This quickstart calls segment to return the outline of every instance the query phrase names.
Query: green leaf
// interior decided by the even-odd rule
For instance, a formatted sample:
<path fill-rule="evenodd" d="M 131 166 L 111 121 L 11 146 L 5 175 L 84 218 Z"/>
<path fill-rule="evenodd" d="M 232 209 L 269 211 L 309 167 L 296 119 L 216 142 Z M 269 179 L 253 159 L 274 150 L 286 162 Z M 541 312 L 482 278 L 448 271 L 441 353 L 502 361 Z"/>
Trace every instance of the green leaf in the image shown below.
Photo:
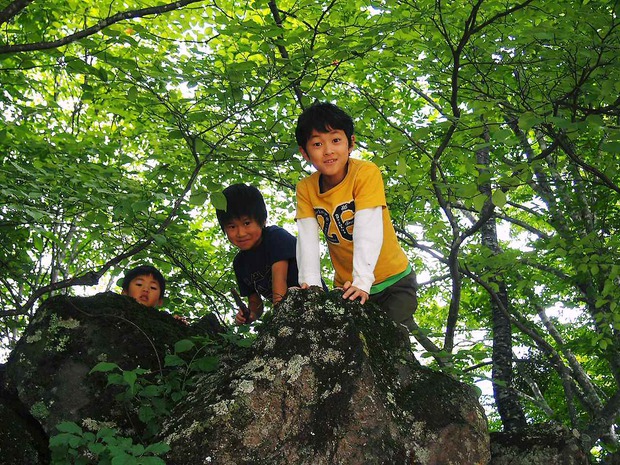
<path fill-rule="evenodd" d="M 509 139 L 513 137 L 513 132 L 511 129 L 507 128 L 503 128 L 495 131 L 491 133 L 491 136 L 495 141 L 500 142 L 505 142 Z"/>
<path fill-rule="evenodd" d="M 206 201 L 210 194 L 206 191 L 200 191 L 198 192 L 192 192 L 189 199 L 189 204 L 193 206 L 202 206 Z"/>
<path fill-rule="evenodd" d="M 117 434 L 117 430 L 113 428 L 108 428 L 104 427 L 98 431 L 96 435 L 98 439 L 102 439 L 107 440 L 113 437 Z"/>
<path fill-rule="evenodd" d="M 165 366 L 168 367 L 185 365 L 186 363 L 183 359 L 176 355 L 175 355 L 170 354 L 165 356 Z"/>
<path fill-rule="evenodd" d="M 91 369 L 89 373 L 100 372 L 108 372 L 116 369 L 120 370 L 120 368 L 117 364 L 109 362 L 100 362 Z"/>
<path fill-rule="evenodd" d="M 160 458 L 158 457 L 144 456 L 138 459 L 138 463 L 141 465 L 166 465 L 166 463 Z"/>
<path fill-rule="evenodd" d="M 209 372 L 214 370 L 218 368 L 219 364 L 219 357 L 215 356 L 207 356 L 209 357 L 204 357 L 197 359 L 193 361 L 191 367 L 195 367 L 201 371 L 205 372 Z"/>
<path fill-rule="evenodd" d="M 82 439 L 78 436 L 70 436 L 72 437 L 68 437 L 68 444 L 71 448 L 76 449 L 80 446 L 82 445 Z"/>
<path fill-rule="evenodd" d="M 36 235 L 33 238 L 33 243 L 36 250 L 40 253 L 44 252 L 43 251 L 43 241 L 41 237 L 42 236 Z"/>
<path fill-rule="evenodd" d="M 479 188 L 477 183 L 473 182 L 460 186 L 459 185 L 459 190 L 460 194 L 464 197 L 473 197 L 478 194 L 479 194 Z"/>
<path fill-rule="evenodd" d="M 168 132 L 168 137 L 171 139 L 184 139 L 184 133 L 177 129 L 175 129 Z"/>
<path fill-rule="evenodd" d="M 527 112 L 522 114 L 519 118 L 519 126 L 523 131 L 527 131 L 533 127 L 539 124 L 543 121 L 539 116 L 531 112 Z"/>
<path fill-rule="evenodd" d="M 121 385 L 125 384 L 123 376 L 119 373 L 113 373 L 108 375 L 107 381 L 107 385 Z"/>
<path fill-rule="evenodd" d="M 151 204 L 151 202 L 147 200 L 140 200 L 142 201 L 134 202 L 131 206 L 132 210 L 135 212 L 149 211 L 148 210 Z"/>
<path fill-rule="evenodd" d="M 134 371 L 128 370 L 123 372 L 123 379 L 129 386 L 132 390 L 133 391 L 137 378 L 137 374 Z"/>
<path fill-rule="evenodd" d="M 105 450 L 106 449 L 105 445 L 101 443 L 95 442 L 96 443 L 92 443 L 88 444 L 88 448 L 93 454 L 98 455 L 102 454 Z"/>
<path fill-rule="evenodd" d="M 212 206 L 217 209 L 226 211 L 227 207 L 227 201 L 225 195 L 221 192 L 213 192 L 215 193 L 211 193 L 210 198 Z"/>
<path fill-rule="evenodd" d="M 76 435 L 72 433 L 61 433 L 51 437 L 49 442 L 51 447 L 58 447 L 68 445 L 70 441 L 73 441 L 76 437 Z"/>
<path fill-rule="evenodd" d="M 150 445 L 146 447 L 145 453 L 150 453 L 156 455 L 161 455 L 166 453 L 170 451 L 170 446 L 167 444 L 163 442 L 158 442 Z"/>
<path fill-rule="evenodd" d="M 606 141 L 601 144 L 601 150 L 612 153 L 619 154 L 620 154 L 620 141 Z"/>
<path fill-rule="evenodd" d="M 496 189 L 498 190 L 493 191 L 492 198 L 493 204 L 499 208 L 501 208 L 505 206 L 507 200 L 506 198 L 506 194 L 500 189 Z"/>
<path fill-rule="evenodd" d="M 154 417 L 155 419 L 155 414 L 153 410 L 150 406 L 145 405 L 141 405 L 138 411 L 138 416 L 140 420 L 141 421 L 146 424 L 148 424 Z"/>
<path fill-rule="evenodd" d="M 165 235 L 161 234 L 152 234 L 151 236 L 156 244 L 159 245 L 163 245 L 167 243 L 168 241 Z"/>
<path fill-rule="evenodd" d="M 113 457 L 111 461 L 111 465 L 137 465 L 137 458 L 125 453 L 123 453 Z"/>
<path fill-rule="evenodd" d="M 195 347 L 195 343 L 190 340 L 186 339 L 184 339 L 175 343 L 174 347 L 174 351 L 176 354 L 186 352 L 190 350 Z"/>
<path fill-rule="evenodd" d="M 236 343 L 239 347 L 243 347 L 248 348 L 246 347 L 251 347 L 253 343 L 253 340 L 248 338 L 244 338 L 246 339 L 241 339 Z"/>
<path fill-rule="evenodd" d="M 81 428 L 75 423 L 71 421 L 64 421 L 56 425 L 56 429 L 62 433 L 71 433 L 76 434 L 81 436 L 82 434 L 82 428 Z"/>
<path fill-rule="evenodd" d="M 134 86 L 132 86 L 127 93 L 127 96 L 128 100 L 133 101 L 135 101 L 138 97 L 138 91 L 136 87 Z"/>
<path fill-rule="evenodd" d="M 163 388 L 163 387 L 158 385 L 152 384 L 150 384 L 146 386 L 140 392 L 140 396 L 143 397 L 153 397 L 161 395 Z"/>
<path fill-rule="evenodd" d="M 132 446 L 131 451 L 132 455 L 137 456 L 144 454 L 145 448 L 142 444 L 136 444 Z"/>
<path fill-rule="evenodd" d="M 475 196 L 472 200 L 474 207 L 477 211 L 482 211 L 482 210 L 487 199 L 487 195 L 479 193 L 479 194 Z"/>

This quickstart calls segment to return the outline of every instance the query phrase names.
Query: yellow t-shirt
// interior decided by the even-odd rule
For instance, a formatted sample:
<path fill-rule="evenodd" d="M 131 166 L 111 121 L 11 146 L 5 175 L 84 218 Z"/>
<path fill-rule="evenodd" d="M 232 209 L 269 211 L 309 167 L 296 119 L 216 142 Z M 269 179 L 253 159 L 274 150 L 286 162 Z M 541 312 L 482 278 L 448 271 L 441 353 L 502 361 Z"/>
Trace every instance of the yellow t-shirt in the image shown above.
<path fill-rule="evenodd" d="M 386 202 L 383 181 L 379 168 L 373 162 L 350 158 L 348 164 L 348 172 L 342 182 L 325 193 L 320 193 L 319 183 L 320 173 L 316 172 L 300 181 L 297 186 L 297 208 L 296 219 L 316 217 L 327 241 L 331 260 L 335 270 L 334 286 L 341 286 L 347 281 L 353 281 L 353 234 L 355 211 L 382 206 L 383 241 L 379 257 L 374 270 L 375 280 L 373 286 L 406 270 L 408 266 L 408 259 L 399 244 L 392 224 Z"/>

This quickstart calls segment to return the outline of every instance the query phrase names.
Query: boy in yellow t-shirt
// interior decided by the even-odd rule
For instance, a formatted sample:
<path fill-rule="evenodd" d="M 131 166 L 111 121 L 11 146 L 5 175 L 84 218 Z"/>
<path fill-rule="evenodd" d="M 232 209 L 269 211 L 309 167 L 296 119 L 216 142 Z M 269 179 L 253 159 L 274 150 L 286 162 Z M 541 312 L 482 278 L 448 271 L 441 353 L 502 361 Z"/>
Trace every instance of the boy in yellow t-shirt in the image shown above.
<path fill-rule="evenodd" d="M 373 162 L 349 158 L 355 144 L 354 127 L 351 117 L 339 107 L 329 103 L 317 103 L 303 111 L 298 120 L 295 134 L 301 155 L 318 170 L 297 184 L 297 209 L 296 218 L 298 227 L 297 260 L 299 271 L 299 282 L 302 288 L 321 285 L 318 228 L 323 231 L 335 271 L 335 286 L 343 288 L 343 298 L 364 303 L 368 300 L 376 303 L 394 320 L 412 329 L 414 324 L 412 316 L 417 307 L 416 278 L 405 254 L 398 242 L 387 207 L 381 173 Z"/>

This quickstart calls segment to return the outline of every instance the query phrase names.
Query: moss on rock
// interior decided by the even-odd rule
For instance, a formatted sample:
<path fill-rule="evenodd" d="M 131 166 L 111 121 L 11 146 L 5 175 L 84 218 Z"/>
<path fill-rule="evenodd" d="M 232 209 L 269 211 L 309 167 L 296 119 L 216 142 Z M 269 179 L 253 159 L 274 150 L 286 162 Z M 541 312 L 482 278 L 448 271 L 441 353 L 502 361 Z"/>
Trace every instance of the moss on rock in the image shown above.
<path fill-rule="evenodd" d="M 77 297 L 59 296 L 48 299 L 40 307 L 10 356 L 6 366 L 6 386 L 19 397 L 48 433 L 53 433 L 55 425 L 62 421 L 80 421 L 86 418 L 117 425 L 124 433 L 131 434 L 140 423 L 135 420 L 135 413 L 127 412 L 115 397 L 121 388 L 107 387 L 107 375 L 103 373 L 88 374 L 96 364 L 104 360 L 115 363 L 126 371 L 140 367 L 156 372 L 161 371 L 165 355 L 172 350 L 176 342 L 197 332 L 166 313 L 138 304 L 133 298 L 109 292 L 89 297 Z"/>
<path fill-rule="evenodd" d="M 407 335 L 376 307 L 343 300 L 339 291 L 326 293 L 309 290 L 292 290 L 275 310 L 265 317 L 255 342 L 246 355 L 227 365 L 216 375 L 210 374 L 199 381 L 196 391 L 177 407 L 165 425 L 161 438 L 173 446 L 167 461 L 169 465 L 192 463 L 243 464 L 344 464 L 353 463 L 376 464 L 460 464 L 487 463 L 489 455 L 486 422 L 482 409 L 470 389 L 444 375 L 420 367 L 412 355 Z M 466 451 L 458 450 L 464 440 L 471 446 Z M 460 441 L 449 447 L 450 433 Z"/>

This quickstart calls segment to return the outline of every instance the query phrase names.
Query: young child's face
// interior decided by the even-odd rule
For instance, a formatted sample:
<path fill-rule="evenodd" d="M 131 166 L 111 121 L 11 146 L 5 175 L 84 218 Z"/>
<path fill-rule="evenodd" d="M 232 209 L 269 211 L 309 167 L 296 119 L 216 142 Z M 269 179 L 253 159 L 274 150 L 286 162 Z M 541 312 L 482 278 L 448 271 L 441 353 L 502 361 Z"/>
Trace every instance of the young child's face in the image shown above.
<path fill-rule="evenodd" d="M 300 147 L 300 151 L 306 160 L 312 164 L 323 176 L 329 185 L 333 187 L 343 180 L 347 172 L 347 165 L 350 153 L 354 146 L 354 136 L 351 137 L 351 145 L 349 145 L 346 134 L 343 130 L 337 129 L 326 132 L 321 132 L 313 130 L 306 144 L 306 148 Z"/>
<path fill-rule="evenodd" d="M 232 219 L 224 226 L 224 230 L 230 242 L 241 250 L 244 251 L 253 249 L 260 244 L 262 237 L 262 226 L 256 220 L 244 215 L 243 217 Z"/>
<path fill-rule="evenodd" d="M 123 290 L 122 294 L 128 295 L 134 298 L 137 302 L 150 307 L 162 305 L 163 301 L 161 298 L 161 291 L 159 283 L 152 275 L 140 275 L 131 280 L 127 291 Z"/>

